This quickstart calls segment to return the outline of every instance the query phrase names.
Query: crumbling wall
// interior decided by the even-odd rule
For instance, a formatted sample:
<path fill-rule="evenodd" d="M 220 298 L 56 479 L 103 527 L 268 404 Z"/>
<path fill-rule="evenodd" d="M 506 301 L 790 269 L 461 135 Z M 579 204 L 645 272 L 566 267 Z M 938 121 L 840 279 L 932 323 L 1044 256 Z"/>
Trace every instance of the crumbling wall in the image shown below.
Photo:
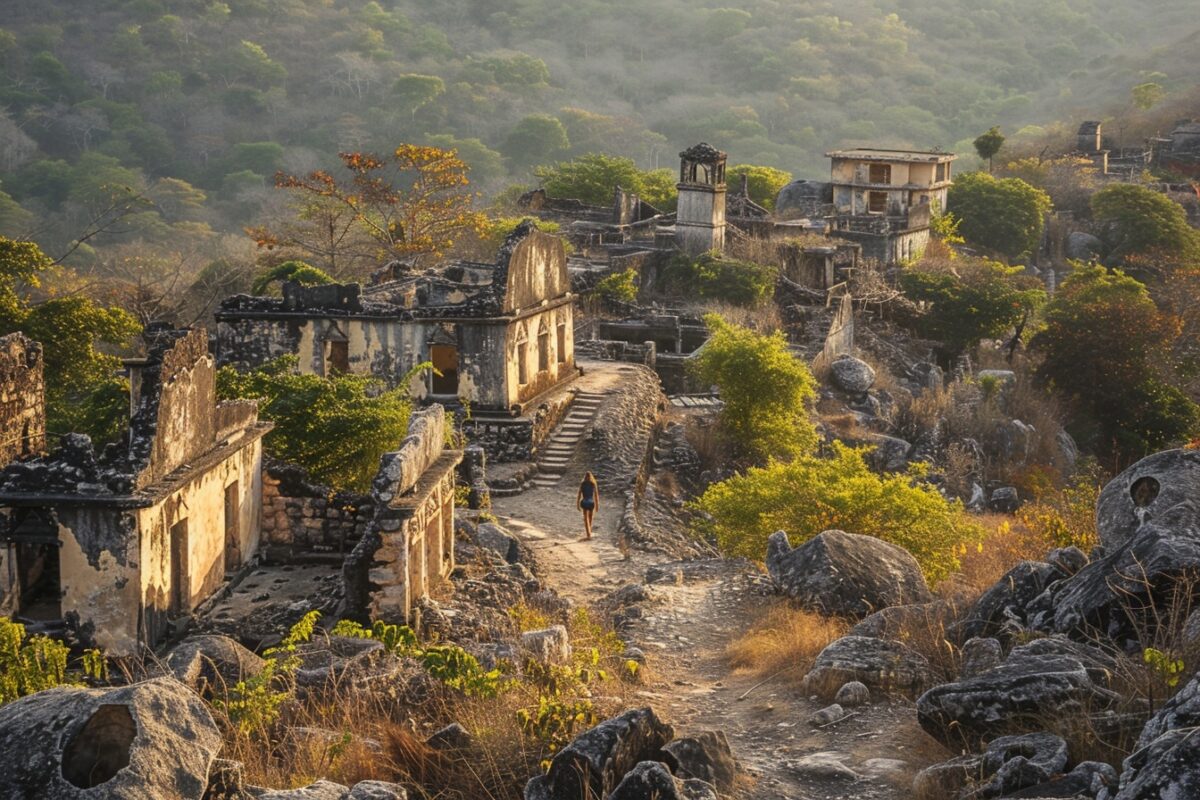
<path fill-rule="evenodd" d="M 575 377 L 573 308 L 569 303 L 515 320 L 509 324 L 506 331 L 508 356 L 502 364 L 505 370 L 506 406 L 519 405 L 535 398 L 562 382 Z M 546 368 L 541 370 L 541 349 L 544 343 L 546 350 Z M 521 350 L 524 350 L 525 382 L 521 380 Z M 559 326 L 563 328 L 560 347 Z"/>
<path fill-rule="evenodd" d="M 499 309 L 505 314 L 539 305 L 544 300 L 554 300 L 568 293 L 570 289 L 564 244 L 560 238 L 542 232 L 529 223 L 521 223 L 501 249 L 496 273 L 497 289 L 504 292 Z"/>
<path fill-rule="evenodd" d="M 12 461 L 37 455 L 45 451 L 45 391 L 43 375 L 43 355 L 41 345 L 20 333 L 14 333 L 0 338 L 0 467 Z"/>
<path fill-rule="evenodd" d="M 457 467 L 462 459 L 462 451 L 444 450 L 444 409 L 436 404 L 412 416 L 408 436 L 397 451 L 385 455 L 371 489 L 376 513 L 366 535 L 360 540 L 344 564 L 346 616 L 362 621 L 381 619 L 392 622 L 409 622 L 415 601 L 445 580 L 454 566 L 454 492 Z"/>
<path fill-rule="evenodd" d="M 832 323 L 826 337 L 822 352 L 818 355 L 813 368 L 828 367 L 838 356 L 852 354 L 854 350 L 854 325 L 853 302 L 849 293 L 845 293 L 840 298 L 832 301 L 838 305 Z"/>
<path fill-rule="evenodd" d="M 217 313 L 217 361 L 220 366 L 232 366 L 242 371 L 255 369 L 281 356 L 298 353 L 303 328 L 308 322 L 301 318 L 281 319 L 227 316 Z"/>
<path fill-rule="evenodd" d="M 312 482 L 300 467 L 279 462 L 267 462 L 263 474 L 263 509 L 262 530 L 269 550 L 285 559 L 304 553 L 348 553 L 365 533 L 375 513 L 371 495 L 346 492 L 336 492 L 328 486 Z"/>

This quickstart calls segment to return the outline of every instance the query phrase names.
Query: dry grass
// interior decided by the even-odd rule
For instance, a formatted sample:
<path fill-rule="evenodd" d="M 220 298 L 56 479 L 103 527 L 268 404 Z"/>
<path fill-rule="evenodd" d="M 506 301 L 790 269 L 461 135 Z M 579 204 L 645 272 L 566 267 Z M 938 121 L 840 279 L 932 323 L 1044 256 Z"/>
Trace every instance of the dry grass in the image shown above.
<path fill-rule="evenodd" d="M 782 601 L 770 608 L 751 627 L 748 633 L 730 644 L 726 650 L 726 657 L 731 668 L 736 672 L 751 674 L 760 677 L 772 676 L 787 670 L 794 670 L 795 680 L 802 679 L 821 650 L 831 642 L 846 634 L 847 628 L 845 621 L 798 609 Z"/>

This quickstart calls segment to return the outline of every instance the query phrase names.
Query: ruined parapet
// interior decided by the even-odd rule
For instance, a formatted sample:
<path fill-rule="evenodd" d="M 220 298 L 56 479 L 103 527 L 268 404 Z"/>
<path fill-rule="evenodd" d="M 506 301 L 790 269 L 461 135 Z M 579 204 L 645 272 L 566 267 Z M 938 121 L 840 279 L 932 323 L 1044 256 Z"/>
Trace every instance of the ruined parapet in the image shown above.
<path fill-rule="evenodd" d="M 46 448 L 45 391 L 43 372 L 43 352 L 40 344 L 18 332 L 0 338 L 0 468 L 12 461 L 40 455 Z"/>
<path fill-rule="evenodd" d="M 437 403 L 412 415 L 408 435 L 398 450 L 384 455 L 371 490 L 376 514 L 367 532 L 347 558 L 343 570 L 345 586 L 345 616 L 362 621 L 381 619 L 393 622 L 408 622 L 416 601 L 448 576 L 454 565 L 454 494 L 456 470 L 463 457 L 462 451 L 445 449 L 444 409 Z"/>
<path fill-rule="evenodd" d="M 532 220 L 524 220 L 508 235 L 498 253 L 492 284 L 494 314 L 506 314 L 526 309 L 546 299 L 570 295 L 570 281 L 567 269 L 565 248 L 562 239 L 539 231 Z"/>

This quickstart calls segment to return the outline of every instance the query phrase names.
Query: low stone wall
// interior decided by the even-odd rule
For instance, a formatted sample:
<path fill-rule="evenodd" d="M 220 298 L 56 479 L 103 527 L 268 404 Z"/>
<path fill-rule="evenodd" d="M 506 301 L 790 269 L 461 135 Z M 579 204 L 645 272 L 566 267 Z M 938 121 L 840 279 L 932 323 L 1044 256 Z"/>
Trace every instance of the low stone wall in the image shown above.
<path fill-rule="evenodd" d="M 637 344 L 616 340 L 595 339 L 576 341 L 576 355 L 604 361 L 620 361 L 643 364 L 652 367 L 656 364 L 657 350 L 653 342 L 648 342 Z"/>
<path fill-rule="evenodd" d="M 264 463 L 262 529 L 264 542 L 269 555 L 284 559 L 308 553 L 348 553 L 363 535 L 374 514 L 375 508 L 371 496 L 347 492 L 335 492 L 328 486 L 311 482 L 305 472 L 297 466 L 278 462 Z"/>
<path fill-rule="evenodd" d="M 536 458 L 539 449 L 568 412 L 574 394 L 571 390 L 553 393 L 535 407 L 530 407 L 524 417 L 502 417 L 479 412 L 461 423 L 462 430 L 472 444 L 482 447 L 489 461 L 500 463 L 527 461 Z"/>

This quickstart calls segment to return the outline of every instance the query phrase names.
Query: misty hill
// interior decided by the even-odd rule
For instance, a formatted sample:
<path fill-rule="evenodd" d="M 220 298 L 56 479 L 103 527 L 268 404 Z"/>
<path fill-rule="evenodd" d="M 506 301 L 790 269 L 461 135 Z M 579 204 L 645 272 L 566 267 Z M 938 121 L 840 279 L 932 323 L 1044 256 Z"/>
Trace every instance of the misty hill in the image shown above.
<path fill-rule="evenodd" d="M 0 188 L 22 206 L 0 194 L 0 232 L 17 232 L 17 221 L 51 219 L 87 191 L 80 180 L 148 183 L 170 176 L 202 189 L 207 212 L 192 214 L 218 230 L 237 230 L 260 211 L 276 169 L 300 171 L 331 164 L 338 150 L 387 149 L 404 140 L 456 146 L 472 167 L 475 184 L 493 191 L 512 179 L 528 181 L 531 166 L 594 150 L 632 156 L 644 166 L 672 166 L 679 147 L 704 139 L 718 143 L 738 162 L 761 163 L 812 176 L 825 171 L 822 153 L 829 147 L 862 143 L 956 147 L 995 123 L 1009 129 L 1096 113 L 1128 102 L 1129 87 L 1146 79 L 1151 61 L 1173 64 L 1180 73 L 1152 76 L 1169 90 L 1186 84 L 1198 69 L 1185 55 L 1199 28 L 1192 0 L 1154 0 L 1136 5 L 1120 0 L 853 0 L 847 2 L 748 0 L 729 7 L 709 8 L 687 0 L 513 0 L 375 1 L 346 0 L 7 0 L 0 33 Z M 197 196 L 176 185 L 175 206 L 197 206 Z"/>

